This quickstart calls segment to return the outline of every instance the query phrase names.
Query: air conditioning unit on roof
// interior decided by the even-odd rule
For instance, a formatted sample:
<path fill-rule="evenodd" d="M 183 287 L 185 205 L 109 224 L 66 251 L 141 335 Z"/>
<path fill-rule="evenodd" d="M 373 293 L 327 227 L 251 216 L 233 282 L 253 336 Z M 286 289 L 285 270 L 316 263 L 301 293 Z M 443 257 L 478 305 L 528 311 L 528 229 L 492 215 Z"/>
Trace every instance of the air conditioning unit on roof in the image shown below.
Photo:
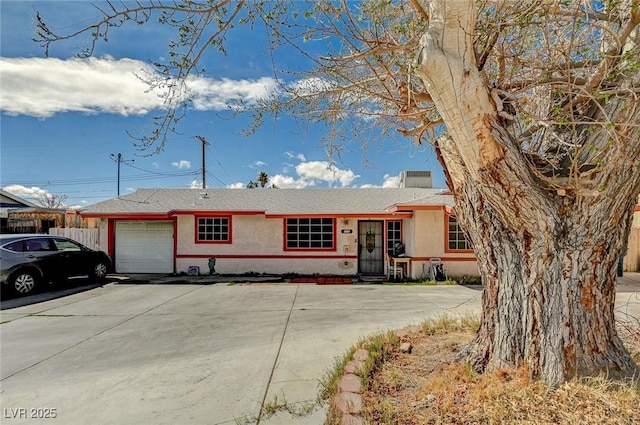
<path fill-rule="evenodd" d="M 432 175 L 431 171 L 402 171 L 400 175 L 400 188 L 433 188 Z"/>

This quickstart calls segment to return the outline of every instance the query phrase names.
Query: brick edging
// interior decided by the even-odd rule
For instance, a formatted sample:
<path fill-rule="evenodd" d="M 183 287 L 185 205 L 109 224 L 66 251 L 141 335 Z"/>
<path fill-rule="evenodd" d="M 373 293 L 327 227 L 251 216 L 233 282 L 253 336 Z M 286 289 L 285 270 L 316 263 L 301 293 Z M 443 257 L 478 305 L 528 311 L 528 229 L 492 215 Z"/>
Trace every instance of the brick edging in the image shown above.
<path fill-rule="evenodd" d="M 369 356 L 369 351 L 365 348 L 366 342 L 361 347 L 355 351 L 350 361 L 346 363 L 343 369 L 343 374 L 338 383 L 337 393 L 331 403 L 331 408 L 338 412 L 342 413 L 342 417 L 340 421 L 340 425 L 369 425 L 360 414 L 363 408 L 362 391 L 363 393 L 362 382 L 365 362 Z M 416 326 L 407 326 L 407 327 L 394 331 L 401 341 L 400 350 L 406 353 L 410 353 L 412 349 L 410 342 L 402 342 L 405 337 L 409 334 L 418 332 L 420 328 Z"/>
<path fill-rule="evenodd" d="M 340 421 L 340 425 L 367 425 L 367 423 L 360 414 L 363 406 L 362 395 L 362 381 L 365 363 L 370 353 L 364 348 L 360 348 L 354 352 L 350 361 L 346 363 L 343 369 L 343 375 L 338 383 L 337 393 L 332 400 L 332 407 L 338 412 L 342 413 L 342 417 Z"/>

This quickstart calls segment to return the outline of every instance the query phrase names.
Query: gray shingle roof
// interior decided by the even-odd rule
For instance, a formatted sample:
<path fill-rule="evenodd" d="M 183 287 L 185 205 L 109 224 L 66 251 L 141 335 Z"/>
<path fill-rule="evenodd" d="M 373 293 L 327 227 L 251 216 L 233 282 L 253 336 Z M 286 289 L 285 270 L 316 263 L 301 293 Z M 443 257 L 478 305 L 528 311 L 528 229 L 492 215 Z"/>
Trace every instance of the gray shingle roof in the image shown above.
<path fill-rule="evenodd" d="M 302 214 L 350 214 L 385 213 L 395 205 L 444 205 L 453 206 L 453 199 L 451 195 L 444 195 L 442 189 L 394 188 L 338 188 L 336 189 L 158 189 L 140 189 L 131 194 L 92 205 L 83 210 L 82 214 L 99 215 L 140 214 L 161 214 L 170 212 L 189 211 L 260 212 L 277 215 Z"/>

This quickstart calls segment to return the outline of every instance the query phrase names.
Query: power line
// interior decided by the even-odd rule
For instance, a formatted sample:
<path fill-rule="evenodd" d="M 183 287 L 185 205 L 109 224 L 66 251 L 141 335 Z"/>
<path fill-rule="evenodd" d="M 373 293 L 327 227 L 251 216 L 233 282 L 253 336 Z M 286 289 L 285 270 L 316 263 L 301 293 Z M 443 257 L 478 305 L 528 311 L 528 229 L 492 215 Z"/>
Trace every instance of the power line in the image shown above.
<path fill-rule="evenodd" d="M 156 172 L 140 168 L 129 164 L 124 164 L 132 168 L 152 174 L 162 176 L 166 176 L 170 177 L 188 175 L 193 175 L 199 173 L 195 171 L 186 171 L 164 172 Z"/>
<path fill-rule="evenodd" d="M 59 180 L 23 181 L 12 183 L 7 183 L 3 182 L 4 187 L 11 184 L 17 184 L 35 186 L 63 186 L 76 185 L 93 184 L 112 183 L 118 180 L 114 177 L 93 177 L 95 178 L 71 179 Z M 139 174 L 121 177 L 121 181 L 156 180 L 155 179 L 179 177 L 197 174 L 199 172 L 189 171 L 175 171 L 177 172 L 159 173 L 153 173 L 158 176 L 151 176 Z"/>
<path fill-rule="evenodd" d="M 224 167 L 213 151 L 210 147 L 207 147 L 207 148 L 212 156 L 213 156 L 217 163 L 223 171 L 229 180 L 231 182 L 235 181 L 234 180 L 229 174 Z"/>
<path fill-rule="evenodd" d="M 58 194 L 59 195 L 65 195 L 77 193 L 87 193 L 89 190 L 91 193 L 106 192 L 112 192 L 112 189 L 98 189 L 100 190 L 94 189 L 90 189 L 88 190 L 82 190 L 66 191 L 62 192 L 54 191 L 47 191 L 51 194 L 54 195 Z"/>
<path fill-rule="evenodd" d="M 216 180 L 223 185 L 223 187 L 227 185 L 226 183 L 221 180 L 216 176 L 210 172 L 207 171 L 207 174 L 214 178 Z"/>

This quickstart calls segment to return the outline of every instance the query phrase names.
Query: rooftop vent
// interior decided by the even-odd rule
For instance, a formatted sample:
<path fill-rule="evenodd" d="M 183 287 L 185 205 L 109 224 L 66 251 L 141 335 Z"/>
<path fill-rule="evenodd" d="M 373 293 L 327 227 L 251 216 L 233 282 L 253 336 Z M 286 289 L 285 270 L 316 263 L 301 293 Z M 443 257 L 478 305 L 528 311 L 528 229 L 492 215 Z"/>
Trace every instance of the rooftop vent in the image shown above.
<path fill-rule="evenodd" d="M 400 188 L 433 188 L 432 175 L 431 171 L 402 171 L 400 175 Z"/>

